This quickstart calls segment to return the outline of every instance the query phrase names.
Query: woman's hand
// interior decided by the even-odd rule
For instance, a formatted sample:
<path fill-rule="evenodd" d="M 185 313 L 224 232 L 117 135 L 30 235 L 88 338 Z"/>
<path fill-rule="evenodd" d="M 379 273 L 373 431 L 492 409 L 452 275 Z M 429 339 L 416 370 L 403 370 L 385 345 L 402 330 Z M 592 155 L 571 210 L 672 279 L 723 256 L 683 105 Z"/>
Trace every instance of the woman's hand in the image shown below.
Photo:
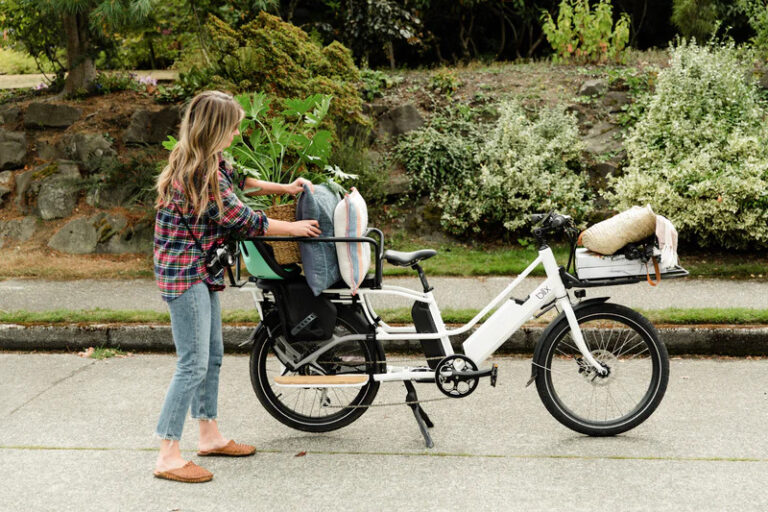
<path fill-rule="evenodd" d="M 308 185 L 311 192 L 314 193 L 314 186 L 311 181 L 304 178 L 298 178 L 291 183 L 286 185 L 285 186 L 285 193 L 290 194 L 298 194 L 304 190 L 303 185 L 306 184 Z"/>
<path fill-rule="evenodd" d="M 302 220 L 300 221 L 291 222 L 289 228 L 291 236 L 297 236 L 316 237 L 320 235 L 321 231 L 317 220 Z"/>

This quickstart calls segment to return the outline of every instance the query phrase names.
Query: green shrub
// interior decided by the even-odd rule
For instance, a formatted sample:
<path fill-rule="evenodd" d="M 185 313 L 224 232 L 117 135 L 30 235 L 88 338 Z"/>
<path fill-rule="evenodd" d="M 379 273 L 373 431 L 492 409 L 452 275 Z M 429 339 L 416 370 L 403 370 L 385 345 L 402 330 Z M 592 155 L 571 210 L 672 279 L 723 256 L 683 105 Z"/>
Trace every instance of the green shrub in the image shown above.
<path fill-rule="evenodd" d="M 448 68 L 442 68 L 437 70 L 431 75 L 429 83 L 429 88 L 441 94 L 450 96 L 457 91 L 460 85 L 460 82 L 456 73 L 455 70 Z"/>
<path fill-rule="evenodd" d="M 625 127 L 631 127 L 643 116 L 647 103 L 647 98 L 654 90 L 658 75 L 659 70 L 655 67 L 650 67 L 643 69 L 639 69 L 630 67 L 626 68 L 614 68 L 607 71 L 610 89 L 615 90 L 626 90 L 632 99 L 631 103 L 622 107 L 622 111 L 618 116 L 618 120 L 621 125 Z"/>
<path fill-rule="evenodd" d="M 31 56 L 21 51 L 17 51 L 11 48 L 6 48 L 0 47 L 0 74 L 23 74 L 40 73 L 35 61 Z"/>
<path fill-rule="evenodd" d="M 630 19 L 628 13 L 622 13 L 614 26 L 613 17 L 613 10 L 610 0 L 599 0 L 592 10 L 588 0 L 562 0 L 559 5 L 557 22 L 546 11 L 542 18 L 542 29 L 549 43 L 555 51 L 554 62 L 604 63 L 610 60 L 623 61 L 624 49 L 629 39 Z"/>
<path fill-rule="evenodd" d="M 718 26 L 719 13 L 718 12 L 718 0 L 673 0 L 673 12 L 671 18 L 672 23 L 678 28 L 683 36 L 689 38 L 694 38 L 700 42 L 705 41 L 713 35 Z"/>
<path fill-rule="evenodd" d="M 400 141 L 396 149 L 396 156 L 403 164 L 411 180 L 411 184 L 415 191 L 435 197 L 445 187 L 454 188 L 458 183 L 463 183 L 465 179 L 476 168 L 474 157 L 478 149 L 477 143 L 467 138 L 459 136 L 453 133 L 440 131 L 431 126 L 408 133 Z"/>
<path fill-rule="evenodd" d="M 155 101 L 162 103 L 178 103 L 194 96 L 196 92 L 204 89 L 214 81 L 210 70 L 193 67 L 186 72 L 180 72 L 178 78 L 171 84 L 166 86 L 162 85 L 158 86 L 155 96 Z"/>
<path fill-rule="evenodd" d="M 768 129 L 756 86 L 748 78 L 749 62 L 733 44 L 717 46 L 698 46 L 694 43 L 683 43 L 671 50 L 670 66 L 660 72 L 655 94 L 651 97 L 645 113 L 631 131 L 625 145 L 628 155 L 628 165 L 623 176 L 613 181 L 614 190 L 605 196 L 618 209 L 650 203 L 656 212 L 670 218 L 683 237 L 701 246 L 722 246 L 732 248 L 768 245 Z"/>
<path fill-rule="evenodd" d="M 284 98 L 306 97 L 313 94 L 333 95 L 329 121 L 341 121 L 347 124 L 362 124 L 366 122 L 362 115 L 362 101 L 357 88 L 360 77 L 349 50 L 339 43 L 334 42 L 324 48 L 315 43 L 302 29 L 261 11 L 256 19 L 235 30 L 217 17 L 211 16 L 205 25 L 212 42 L 209 55 L 211 67 L 205 71 L 210 73 L 210 80 L 206 87 L 214 86 L 234 93 L 261 90 L 273 97 Z M 181 62 L 182 71 L 193 67 Z"/>
<path fill-rule="evenodd" d="M 411 181 L 412 188 L 417 192 L 436 198 L 444 188 L 454 189 L 468 177 L 476 172 L 478 166 L 474 159 L 479 150 L 482 130 L 476 111 L 458 105 L 435 115 L 427 126 L 404 135 L 399 141 L 395 151 L 396 158 L 402 162 Z"/>
<path fill-rule="evenodd" d="M 344 172 L 358 177 L 353 180 L 347 180 L 340 183 L 347 189 L 352 186 L 356 187 L 365 199 L 368 206 L 370 215 L 375 208 L 382 205 L 386 202 L 386 189 L 388 173 L 388 164 L 385 158 L 377 153 L 368 149 L 364 136 L 359 135 L 345 138 L 333 150 L 328 163 L 331 167 L 340 169 Z"/>
<path fill-rule="evenodd" d="M 554 209 L 580 220 L 589 208 L 587 187 L 583 176 L 577 173 L 581 146 L 575 117 L 560 108 L 546 108 L 530 119 L 519 103 L 514 101 L 501 105 L 500 116 L 486 143 L 481 146 L 475 162 L 480 165 L 479 172 L 465 175 L 462 181 L 450 188 L 444 188 L 439 195 L 439 203 L 443 209 L 442 224 L 454 233 L 475 232 L 491 237 L 517 232 L 527 224 L 529 214 Z"/>
<path fill-rule="evenodd" d="M 739 10 L 747 16 L 749 25 L 755 33 L 751 40 L 754 47 L 761 52 L 764 57 L 768 55 L 768 2 L 765 0 L 738 0 L 737 4 Z"/>
<path fill-rule="evenodd" d="M 378 97 L 383 97 L 383 90 L 388 89 L 403 81 L 403 77 L 393 77 L 382 71 L 367 69 L 360 70 L 361 88 L 361 93 L 364 99 L 371 101 Z"/>

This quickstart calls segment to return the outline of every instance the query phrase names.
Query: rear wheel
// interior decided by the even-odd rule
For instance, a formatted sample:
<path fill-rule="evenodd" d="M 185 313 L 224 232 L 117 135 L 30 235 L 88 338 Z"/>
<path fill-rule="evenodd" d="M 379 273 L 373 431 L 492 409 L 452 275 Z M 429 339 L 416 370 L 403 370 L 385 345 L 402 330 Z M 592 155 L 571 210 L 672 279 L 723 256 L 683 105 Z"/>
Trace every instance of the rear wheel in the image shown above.
<path fill-rule="evenodd" d="M 543 341 L 543 345 L 535 364 L 537 368 L 536 382 L 539 395 L 546 408 L 561 423 L 578 432 L 593 436 L 608 436 L 628 431 L 646 420 L 654 411 L 664 396 L 669 376 L 669 363 L 667 351 L 652 324 L 639 313 L 620 305 L 601 303 L 577 311 L 576 316 L 586 344 L 594 358 L 608 370 L 607 375 L 601 375 L 586 361 L 574 342 L 568 322 L 563 318 Z"/>
<path fill-rule="evenodd" d="M 364 334 L 367 330 L 367 324 L 356 312 L 339 308 L 339 313 L 331 340 L 319 342 L 288 342 L 278 321 L 272 322 L 269 329 L 259 329 L 256 333 L 250 360 L 250 370 L 252 386 L 259 400 L 268 412 L 280 422 L 292 428 L 305 431 L 320 432 L 332 431 L 350 424 L 362 415 L 373 401 L 379 388 L 379 382 L 370 379 L 361 386 L 337 387 L 286 387 L 277 385 L 274 379 L 278 376 L 311 375 L 348 375 L 373 374 L 378 366 L 377 362 L 384 362 L 383 351 L 378 341 L 359 340 L 340 343 L 318 357 L 314 364 L 307 364 L 294 371 L 290 371 L 287 361 L 297 362 L 336 339 L 350 334 Z"/>

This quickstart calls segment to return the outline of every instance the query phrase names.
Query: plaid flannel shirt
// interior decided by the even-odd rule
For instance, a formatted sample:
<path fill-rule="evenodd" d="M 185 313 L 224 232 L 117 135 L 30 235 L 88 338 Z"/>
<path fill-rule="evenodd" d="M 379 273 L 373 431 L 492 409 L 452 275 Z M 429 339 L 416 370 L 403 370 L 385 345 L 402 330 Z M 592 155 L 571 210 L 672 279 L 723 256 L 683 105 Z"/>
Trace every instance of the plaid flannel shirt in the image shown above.
<path fill-rule="evenodd" d="M 198 219 L 189 207 L 184 206 L 183 194 L 178 188 L 174 193 L 174 201 L 178 207 L 178 211 L 171 203 L 164 206 L 157 210 L 154 237 L 154 268 L 156 281 L 164 301 L 169 301 L 181 295 L 195 283 L 205 282 L 211 290 L 218 291 L 224 289 L 224 276 L 214 277 L 209 274 L 205 265 L 205 255 L 200 250 L 182 221 L 179 211 L 184 213 L 186 221 L 206 253 L 215 243 L 223 240 L 229 231 L 234 231 L 246 237 L 263 235 L 268 227 L 267 216 L 261 211 L 254 211 L 242 203 L 237 197 L 233 188 L 233 171 L 220 159 L 218 175 L 223 208 L 220 212 L 211 194 L 205 213 Z"/>

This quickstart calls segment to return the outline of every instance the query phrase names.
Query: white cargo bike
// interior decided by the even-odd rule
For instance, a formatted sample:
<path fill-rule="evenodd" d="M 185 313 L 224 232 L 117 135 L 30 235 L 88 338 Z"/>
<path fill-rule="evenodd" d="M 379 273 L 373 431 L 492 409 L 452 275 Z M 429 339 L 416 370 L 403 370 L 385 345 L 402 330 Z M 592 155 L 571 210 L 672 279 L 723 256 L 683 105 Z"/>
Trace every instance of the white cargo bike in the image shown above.
<path fill-rule="evenodd" d="M 574 431 L 592 436 L 612 436 L 637 427 L 653 413 L 665 394 L 669 373 L 668 353 L 653 325 L 639 313 L 627 307 L 607 302 L 607 297 L 585 299 L 584 288 L 644 282 L 645 274 L 584 279 L 569 273 L 576 252 L 576 231 L 569 217 L 552 213 L 532 215 L 539 256 L 467 324 L 457 329 L 447 329 L 420 262 L 437 254 L 432 249 L 409 252 L 384 251 L 382 231 L 370 229 L 360 238 L 334 238 L 258 237 L 241 243 L 239 247 L 251 276 L 246 283 L 253 293 L 261 320 L 251 338 L 250 377 L 257 397 L 270 414 L 285 425 L 303 431 L 324 432 L 342 428 L 359 418 L 373 403 L 381 383 L 404 382 L 407 392 L 405 403 L 411 407 L 428 447 L 434 446 L 428 429 L 434 426 L 419 403 L 414 383 L 433 383 L 448 397 L 461 398 L 470 395 L 485 377 L 495 386 L 498 366 L 480 367 L 524 323 L 555 307 L 560 313 L 544 330 L 534 349 L 529 386 L 534 380 L 543 405 L 561 423 Z M 375 271 L 354 295 L 342 281 L 316 297 L 312 295 L 297 265 L 282 267 L 274 261 L 272 250 L 265 242 L 278 240 L 310 243 L 363 242 L 373 245 Z M 391 327 L 376 314 L 370 298 L 380 295 L 394 295 L 413 300 L 412 327 Z M 382 344 L 394 340 L 420 340 L 427 363 L 421 367 L 389 366 Z M 382 283 L 382 261 L 416 270 L 423 286 L 422 292 Z M 547 279 L 525 298 L 512 297 L 515 288 L 540 264 L 544 267 Z M 558 266 L 548 242 L 549 237 L 565 233 L 571 242 L 571 256 L 566 267 Z M 461 353 L 455 353 L 449 338 L 468 332 L 493 309 L 497 309 L 461 344 Z M 686 276 L 688 272 L 679 267 L 664 273 L 663 278 Z M 653 240 L 639 251 L 647 266 Z"/>

